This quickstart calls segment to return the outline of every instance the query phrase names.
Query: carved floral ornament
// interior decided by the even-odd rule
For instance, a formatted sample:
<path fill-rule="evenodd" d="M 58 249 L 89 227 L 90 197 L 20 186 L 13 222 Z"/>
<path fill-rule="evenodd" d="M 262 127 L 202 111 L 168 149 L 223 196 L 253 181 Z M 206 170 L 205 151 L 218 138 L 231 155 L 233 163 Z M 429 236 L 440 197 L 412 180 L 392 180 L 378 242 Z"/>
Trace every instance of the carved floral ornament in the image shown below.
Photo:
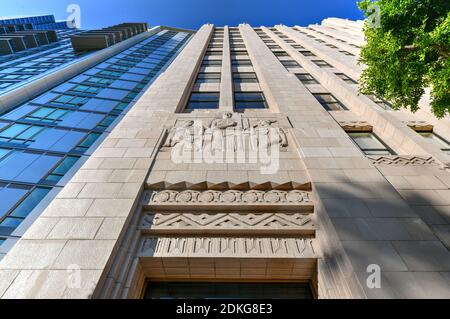
<path fill-rule="evenodd" d="M 295 190 L 293 191 L 283 191 L 273 190 L 268 192 L 251 190 L 252 191 L 235 191 L 233 190 L 224 192 L 208 190 L 204 192 L 189 190 L 179 192 L 177 191 L 167 190 L 153 193 L 150 202 L 153 203 L 202 203 L 206 204 L 213 203 L 226 203 L 230 204 L 234 203 L 251 204 L 257 204 L 296 203 L 312 203 L 309 192 Z"/>

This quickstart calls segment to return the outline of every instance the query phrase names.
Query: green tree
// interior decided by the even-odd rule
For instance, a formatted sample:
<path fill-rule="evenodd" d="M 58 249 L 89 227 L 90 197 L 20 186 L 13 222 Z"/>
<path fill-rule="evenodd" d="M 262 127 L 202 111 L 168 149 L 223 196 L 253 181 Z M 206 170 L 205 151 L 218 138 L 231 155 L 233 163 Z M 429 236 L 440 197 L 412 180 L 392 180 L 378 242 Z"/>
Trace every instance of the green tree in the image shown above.
<path fill-rule="evenodd" d="M 361 50 L 360 63 L 368 66 L 362 73 L 360 91 L 365 94 L 373 94 L 390 101 L 395 109 L 407 108 L 414 112 L 419 108 L 418 103 L 428 87 L 431 92 L 431 104 L 433 112 L 439 119 L 450 114 L 450 0 L 363 0 L 358 3 L 360 9 L 365 12 L 366 20 L 364 31 L 367 43 Z"/>

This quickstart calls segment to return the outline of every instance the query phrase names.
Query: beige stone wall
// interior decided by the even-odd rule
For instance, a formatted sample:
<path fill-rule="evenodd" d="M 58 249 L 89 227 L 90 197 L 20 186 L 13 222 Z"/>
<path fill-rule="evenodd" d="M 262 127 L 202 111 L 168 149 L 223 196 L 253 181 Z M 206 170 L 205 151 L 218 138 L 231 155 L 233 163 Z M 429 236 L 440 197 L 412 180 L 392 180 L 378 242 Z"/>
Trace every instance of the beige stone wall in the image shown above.
<path fill-rule="evenodd" d="M 442 167 L 450 157 L 414 132 L 405 122 L 430 121 L 445 138 L 445 123 L 423 116 L 383 110 L 368 98 L 357 94 L 356 86 L 346 83 L 334 74 L 340 72 L 358 78 L 361 70 L 356 64 L 356 58 L 343 54 L 339 49 L 355 54 L 363 41 L 358 24 L 332 19 L 305 32 L 339 48 L 333 49 L 291 28 L 277 25 L 276 30 L 315 54 L 315 58 L 306 57 L 272 30 L 260 28 L 291 57 L 281 59 L 298 61 L 302 68 L 289 72 L 250 25 L 242 24 L 238 28 L 249 55 L 236 58 L 252 60 L 253 67 L 231 67 L 229 28 L 225 27 L 221 68 L 212 68 L 214 72 L 221 72 L 221 85 L 193 85 L 214 29 L 212 25 L 203 26 L 165 73 L 160 76 L 129 112 L 101 146 L 7 256 L 0 263 L 0 297 L 5 298 L 140 298 L 147 280 L 260 281 L 292 281 L 309 282 L 317 298 L 450 298 L 449 222 L 450 218 L 450 173 Z M 273 174 L 261 174 L 261 164 L 248 162 L 208 163 L 203 162 L 175 163 L 172 155 L 173 146 L 167 142 L 173 127 L 180 127 L 189 120 L 201 121 L 206 142 L 212 124 L 221 119 L 225 111 L 231 113 L 227 123 L 234 122 L 233 131 L 244 131 L 264 120 L 271 120 L 286 133 L 287 145 L 279 148 L 279 169 Z M 369 127 L 399 155 L 393 156 L 365 156 L 342 128 Z M 233 90 L 263 91 L 270 109 L 233 112 Z M 221 93 L 218 109 L 187 112 L 184 108 L 192 91 L 209 92 L 217 90 Z M 331 93 L 347 106 L 348 111 L 327 112 L 311 93 Z M 232 83 L 232 71 L 255 72 L 260 83 L 237 85 Z M 381 268 L 381 288 L 371 289 L 366 285 L 368 266 L 374 264 Z M 81 268 L 81 288 L 73 289 L 67 286 L 67 267 L 76 264 Z M 304 85 L 294 75 L 300 72 L 311 73 L 321 84 Z M 317 57 L 331 64 L 334 68 L 320 68 L 311 61 Z M 346 43 L 330 39 L 326 34 L 343 39 Z"/>

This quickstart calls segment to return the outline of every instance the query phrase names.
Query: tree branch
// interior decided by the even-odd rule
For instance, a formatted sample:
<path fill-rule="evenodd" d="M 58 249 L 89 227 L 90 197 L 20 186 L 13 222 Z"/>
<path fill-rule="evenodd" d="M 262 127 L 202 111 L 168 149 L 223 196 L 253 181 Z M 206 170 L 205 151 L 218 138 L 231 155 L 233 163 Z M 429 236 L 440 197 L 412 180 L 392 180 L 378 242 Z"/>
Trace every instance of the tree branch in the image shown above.
<path fill-rule="evenodd" d="M 450 56 L 450 52 L 445 48 L 438 44 L 434 44 L 430 46 L 435 49 L 440 57 L 449 58 Z M 418 46 L 414 45 L 404 45 L 402 49 L 406 51 L 412 52 L 418 50 L 419 48 Z"/>

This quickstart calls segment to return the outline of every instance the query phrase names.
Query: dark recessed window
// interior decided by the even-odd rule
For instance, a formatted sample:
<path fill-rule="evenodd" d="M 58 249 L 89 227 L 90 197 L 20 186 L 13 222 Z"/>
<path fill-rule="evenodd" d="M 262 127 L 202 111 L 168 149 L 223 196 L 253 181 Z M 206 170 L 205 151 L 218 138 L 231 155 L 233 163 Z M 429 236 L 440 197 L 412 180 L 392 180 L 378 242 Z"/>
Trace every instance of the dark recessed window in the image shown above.
<path fill-rule="evenodd" d="M 363 152 L 364 154 L 369 155 L 394 155 L 395 153 L 380 140 L 376 135 L 371 132 L 349 132 L 348 134 L 357 145 Z"/>
<path fill-rule="evenodd" d="M 196 82 L 196 84 L 207 83 L 220 83 L 221 81 L 221 73 L 199 73 Z"/>
<path fill-rule="evenodd" d="M 348 56 L 355 56 L 355 55 L 347 51 L 342 50 L 340 51 L 339 52 L 344 54 Z"/>
<path fill-rule="evenodd" d="M 213 92 L 209 93 L 204 92 L 200 93 L 192 93 L 192 94 L 189 101 L 187 106 L 187 110 L 202 109 L 217 109 L 219 105 L 219 101 L 220 95 L 218 92 Z"/>
<path fill-rule="evenodd" d="M 347 110 L 344 105 L 340 102 L 331 94 L 326 93 L 328 94 L 314 94 L 314 96 L 323 107 L 328 111 L 338 111 Z"/>
<path fill-rule="evenodd" d="M 350 84 L 356 84 L 356 81 L 355 81 L 343 73 L 335 73 L 336 75 L 337 76 L 343 80 L 344 81 Z"/>
<path fill-rule="evenodd" d="M 215 51 L 207 51 L 205 55 L 205 57 L 210 56 L 222 56 L 223 54 L 223 52 L 219 50 Z"/>
<path fill-rule="evenodd" d="M 282 57 L 289 56 L 287 52 L 283 51 L 277 51 L 272 53 L 274 54 L 274 55 L 278 57 Z"/>
<path fill-rule="evenodd" d="M 311 57 L 315 57 L 316 55 L 311 52 L 312 51 L 305 50 L 301 50 L 299 51 L 302 55 Z"/>
<path fill-rule="evenodd" d="M 202 67 L 206 67 L 213 66 L 218 67 L 222 66 L 222 61 L 220 60 L 203 60 L 202 65 Z"/>
<path fill-rule="evenodd" d="M 231 50 L 240 49 L 244 49 L 246 48 L 245 44 L 241 43 L 240 44 L 238 43 L 235 43 L 231 44 Z"/>
<path fill-rule="evenodd" d="M 322 60 L 313 60 L 312 62 L 316 64 L 318 66 L 322 68 L 331 68 L 332 66 L 326 62 Z"/>
<path fill-rule="evenodd" d="M 234 59 L 231 61 L 233 66 L 239 67 L 248 66 L 252 66 L 252 64 L 251 60 L 247 59 Z"/>
<path fill-rule="evenodd" d="M 212 43 L 214 44 L 210 44 L 208 48 L 209 49 L 221 49 L 223 48 L 223 44 L 221 43 Z"/>
<path fill-rule="evenodd" d="M 236 83 L 258 83 L 257 77 L 255 73 L 249 72 L 248 73 L 236 72 L 237 73 L 233 73 L 233 81 Z"/>
<path fill-rule="evenodd" d="M 313 299 L 313 295 L 308 284 L 298 283 L 234 283 L 230 282 L 226 283 L 190 282 L 149 282 L 147 288 L 144 299 L 249 299 L 247 298 L 256 299 Z"/>
<path fill-rule="evenodd" d="M 301 68 L 301 67 L 296 61 L 290 60 L 286 60 L 288 61 L 280 61 L 283 65 L 284 67 L 285 65 L 286 69 L 290 70 L 292 69 Z"/>
<path fill-rule="evenodd" d="M 308 73 L 302 73 L 298 74 L 295 74 L 300 81 L 304 84 L 319 84 L 319 83 L 313 76 Z"/>
<path fill-rule="evenodd" d="M 254 109 L 267 109 L 268 107 L 263 93 L 261 92 L 236 92 L 235 95 L 235 110 Z"/>
<path fill-rule="evenodd" d="M 278 45 L 268 45 L 269 48 L 273 50 L 278 50 L 276 49 L 280 50 L 283 49 Z"/>
<path fill-rule="evenodd" d="M 327 44 L 325 45 L 331 48 L 336 49 L 339 48 L 334 45 L 330 44 Z"/>
<path fill-rule="evenodd" d="M 231 50 L 231 55 L 238 56 L 248 55 L 248 52 L 245 50 Z"/>
<path fill-rule="evenodd" d="M 302 45 L 296 44 L 291 46 L 294 48 L 297 49 L 304 49 L 304 47 Z"/>
<path fill-rule="evenodd" d="M 384 109 L 385 110 L 392 110 L 392 105 L 387 101 L 381 98 L 377 97 L 373 95 L 368 95 L 366 96 L 380 107 Z"/>

